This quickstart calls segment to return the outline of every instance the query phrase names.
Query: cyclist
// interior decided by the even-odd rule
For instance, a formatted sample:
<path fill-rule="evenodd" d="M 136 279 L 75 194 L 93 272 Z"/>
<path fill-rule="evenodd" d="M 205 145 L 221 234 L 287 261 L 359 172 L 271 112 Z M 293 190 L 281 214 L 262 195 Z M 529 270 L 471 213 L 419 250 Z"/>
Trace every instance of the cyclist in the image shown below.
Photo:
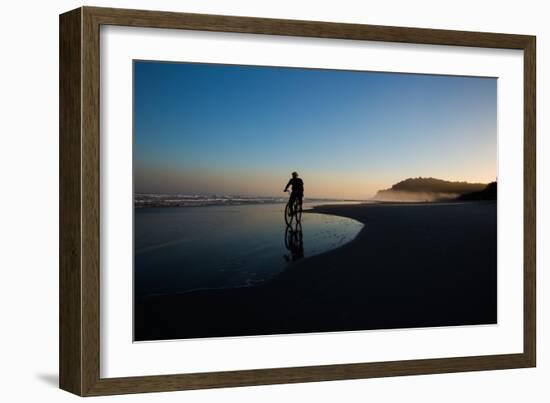
<path fill-rule="evenodd" d="M 289 204 L 292 206 L 297 199 L 301 207 L 302 204 L 304 188 L 302 179 L 298 177 L 298 172 L 292 172 L 292 177 L 289 181 L 285 187 L 284 191 L 286 192 L 290 186 L 292 189 L 289 200 Z M 292 212 L 293 215 L 296 212 L 292 211 Z"/>

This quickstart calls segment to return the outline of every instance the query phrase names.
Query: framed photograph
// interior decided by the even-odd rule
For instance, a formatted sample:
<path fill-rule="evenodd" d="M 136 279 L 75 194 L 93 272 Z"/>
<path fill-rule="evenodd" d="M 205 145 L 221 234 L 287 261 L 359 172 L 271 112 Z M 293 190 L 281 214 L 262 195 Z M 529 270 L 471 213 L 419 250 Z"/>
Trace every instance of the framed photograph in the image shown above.
<path fill-rule="evenodd" d="M 536 363 L 535 342 L 535 36 L 84 7 L 60 15 L 60 388 L 84 396 L 533 367 Z"/>

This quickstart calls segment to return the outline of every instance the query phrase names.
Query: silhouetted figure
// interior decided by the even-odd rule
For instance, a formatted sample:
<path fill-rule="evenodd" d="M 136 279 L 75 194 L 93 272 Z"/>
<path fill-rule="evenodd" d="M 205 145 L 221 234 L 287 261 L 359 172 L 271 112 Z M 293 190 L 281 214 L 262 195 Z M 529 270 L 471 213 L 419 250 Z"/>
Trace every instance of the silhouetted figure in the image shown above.
<path fill-rule="evenodd" d="M 298 177 L 298 172 L 292 172 L 292 177 L 289 181 L 285 187 L 284 191 L 286 192 L 290 186 L 292 189 L 289 200 L 291 206 L 295 200 L 299 201 L 300 206 L 302 205 L 304 190 L 303 180 Z"/>

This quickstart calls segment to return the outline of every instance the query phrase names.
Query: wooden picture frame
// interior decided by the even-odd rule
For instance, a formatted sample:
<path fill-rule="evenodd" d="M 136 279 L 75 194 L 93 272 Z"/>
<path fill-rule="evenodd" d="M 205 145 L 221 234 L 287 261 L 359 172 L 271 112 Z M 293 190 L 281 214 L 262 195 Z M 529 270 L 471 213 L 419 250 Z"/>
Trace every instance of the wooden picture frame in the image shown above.
<path fill-rule="evenodd" d="M 536 364 L 535 267 L 536 244 L 535 209 L 536 184 L 535 161 L 535 65 L 535 36 L 319 22 L 103 8 L 81 7 L 60 16 L 60 328 L 60 388 L 81 396 L 103 395 L 318 381 L 532 367 Z M 100 210 L 99 134 L 100 88 L 99 79 L 100 25 L 113 25 L 309 37 L 443 45 L 451 45 L 524 50 L 524 241 L 523 250 L 524 300 L 523 353 L 497 355 L 314 366 L 115 378 L 100 378 L 99 254 L 100 236 L 99 228 Z"/>

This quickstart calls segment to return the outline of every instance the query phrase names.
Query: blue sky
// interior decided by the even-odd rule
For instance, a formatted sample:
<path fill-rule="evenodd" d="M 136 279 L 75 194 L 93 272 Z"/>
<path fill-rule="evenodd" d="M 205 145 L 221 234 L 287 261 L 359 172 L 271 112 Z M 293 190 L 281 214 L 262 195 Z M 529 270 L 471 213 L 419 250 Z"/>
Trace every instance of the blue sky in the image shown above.
<path fill-rule="evenodd" d="M 134 169 L 135 191 L 142 192 L 265 195 L 280 195 L 291 171 L 298 170 L 305 183 L 306 196 L 364 199 L 372 196 L 376 191 L 408 177 L 431 176 L 444 179 L 486 182 L 495 180 L 497 127 L 496 110 L 497 79 L 485 78 L 269 67 L 134 61 Z"/>

